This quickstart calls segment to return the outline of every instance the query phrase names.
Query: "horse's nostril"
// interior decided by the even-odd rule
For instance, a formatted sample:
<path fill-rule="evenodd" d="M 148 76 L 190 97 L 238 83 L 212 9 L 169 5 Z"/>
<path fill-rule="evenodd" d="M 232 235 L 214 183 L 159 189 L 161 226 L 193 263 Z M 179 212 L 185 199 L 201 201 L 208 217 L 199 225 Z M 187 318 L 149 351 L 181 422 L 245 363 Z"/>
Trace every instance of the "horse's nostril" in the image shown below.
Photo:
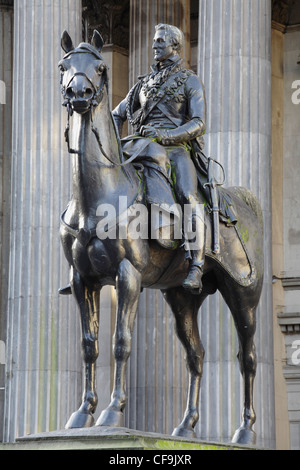
<path fill-rule="evenodd" d="M 93 92 L 91 88 L 86 88 L 84 95 L 84 96 L 89 97 L 91 97 L 93 94 Z"/>
<path fill-rule="evenodd" d="M 66 91 L 66 94 L 68 98 L 74 98 L 75 96 L 74 92 L 72 87 L 68 87 Z"/>
<path fill-rule="evenodd" d="M 66 91 L 66 94 L 67 98 L 72 99 L 89 99 L 93 96 L 93 92 L 91 88 L 81 88 L 77 90 L 76 88 L 72 87 L 68 87 Z"/>

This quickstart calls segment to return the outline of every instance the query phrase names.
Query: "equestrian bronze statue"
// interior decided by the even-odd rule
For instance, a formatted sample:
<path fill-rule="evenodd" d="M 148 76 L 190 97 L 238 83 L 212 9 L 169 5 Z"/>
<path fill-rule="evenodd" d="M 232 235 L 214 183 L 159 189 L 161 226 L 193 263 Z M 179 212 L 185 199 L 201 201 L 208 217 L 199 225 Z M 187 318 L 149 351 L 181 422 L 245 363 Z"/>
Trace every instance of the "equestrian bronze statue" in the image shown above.
<path fill-rule="evenodd" d="M 67 31 L 62 34 L 62 45 L 65 55 L 60 62 L 62 93 L 68 118 L 65 136 L 73 164 L 73 192 L 71 200 L 61 217 L 61 241 L 70 269 L 70 285 L 60 290 L 62 295 L 72 293 L 80 310 L 85 383 L 81 406 L 70 417 L 66 428 L 101 426 L 123 426 L 123 413 L 126 403 L 126 366 L 131 350 L 132 335 L 140 293 L 143 288 L 160 289 L 174 315 L 176 331 L 186 353 L 186 361 L 189 372 L 189 388 L 185 415 L 174 431 L 173 436 L 195 438 L 195 427 L 199 419 L 199 393 L 203 366 L 204 350 L 199 334 L 197 320 L 198 312 L 206 297 L 219 290 L 231 311 L 239 339 L 238 359 L 244 382 L 244 405 L 241 424 L 233 438 L 234 443 L 255 444 L 253 396 L 253 383 L 256 371 L 256 357 L 254 339 L 256 324 L 256 309 L 260 298 L 263 279 L 263 233 L 262 212 L 256 198 L 249 190 L 239 187 L 223 188 L 216 174 L 220 165 L 212 159 L 207 159 L 203 152 L 206 112 L 204 89 L 196 74 L 184 68 L 180 56 L 182 33 L 171 25 L 157 25 L 153 46 L 155 62 L 150 74 L 140 77 L 123 102 L 112 112 L 109 105 L 107 67 L 101 55 L 103 40 L 96 30 L 90 44 L 82 42 L 76 49 Z M 115 366 L 114 383 L 111 401 L 95 423 L 93 417 L 97 407 L 96 378 L 96 362 L 98 355 L 99 301 L 101 288 L 106 285 L 115 286 L 117 295 L 117 315 L 113 346 Z M 135 129 L 133 135 L 120 139 L 121 127 L 127 118 Z"/>

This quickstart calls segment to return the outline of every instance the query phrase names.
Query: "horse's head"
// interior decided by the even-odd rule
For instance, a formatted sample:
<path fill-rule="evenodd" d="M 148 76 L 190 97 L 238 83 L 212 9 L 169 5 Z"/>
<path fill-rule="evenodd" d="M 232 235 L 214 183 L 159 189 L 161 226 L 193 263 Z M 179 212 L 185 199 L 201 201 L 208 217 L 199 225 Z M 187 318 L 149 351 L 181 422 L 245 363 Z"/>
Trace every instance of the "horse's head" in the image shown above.
<path fill-rule="evenodd" d="M 69 111 L 74 111 L 82 115 L 94 107 L 96 107 L 101 102 L 103 95 L 103 87 L 107 85 L 107 68 L 100 53 L 103 47 L 103 40 L 100 34 L 95 30 L 91 44 L 86 43 L 82 43 L 75 49 L 72 40 L 66 31 L 62 34 L 61 45 L 66 54 L 63 59 L 59 62 L 59 66 L 62 76 L 61 75 L 62 92 L 64 99 L 64 105 L 68 107 Z"/>

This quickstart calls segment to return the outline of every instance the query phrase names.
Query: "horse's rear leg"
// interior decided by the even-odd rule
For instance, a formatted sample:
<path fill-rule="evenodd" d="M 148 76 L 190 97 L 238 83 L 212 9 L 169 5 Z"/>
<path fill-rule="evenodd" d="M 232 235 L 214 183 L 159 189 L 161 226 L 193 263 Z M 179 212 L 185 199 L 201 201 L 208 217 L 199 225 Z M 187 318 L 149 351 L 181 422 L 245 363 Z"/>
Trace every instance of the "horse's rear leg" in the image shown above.
<path fill-rule="evenodd" d="M 175 317 L 177 335 L 185 349 L 187 366 L 189 371 L 189 387 L 187 405 L 183 420 L 179 426 L 173 430 L 173 435 L 188 438 L 195 438 L 196 436 L 194 429 L 199 419 L 199 399 L 200 385 L 203 369 L 204 349 L 200 339 L 197 321 L 197 314 L 201 304 L 204 301 L 205 295 L 196 296 L 188 293 L 184 288 L 176 288 L 163 291 L 163 295 L 170 306 Z"/>
<path fill-rule="evenodd" d="M 244 387 L 244 407 L 242 415 L 242 422 L 240 428 L 235 433 L 232 442 L 241 444 L 252 445 L 256 444 L 256 435 L 252 428 L 256 420 L 256 417 L 253 405 L 253 388 L 257 365 L 256 350 L 254 342 L 254 336 L 256 328 L 255 309 L 248 309 L 248 312 L 242 312 L 235 320 L 239 341 L 239 348 L 238 357 L 241 373 L 243 377 Z"/>
<path fill-rule="evenodd" d="M 96 378 L 95 365 L 98 355 L 98 340 L 99 318 L 99 296 L 100 292 L 95 292 L 88 289 L 84 284 L 78 272 L 71 268 L 71 282 L 72 292 L 76 300 L 80 310 L 82 337 L 82 353 L 85 370 L 84 374 L 85 380 L 81 406 L 70 418 L 66 425 L 66 429 L 88 427 L 93 426 L 94 422 L 93 414 L 95 412 L 98 401 L 96 390 Z"/>
<path fill-rule="evenodd" d="M 238 287 L 235 285 L 227 285 L 224 281 L 220 290 L 230 309 L 233 316 L 238 336 L 239 344 L 238 360 L 244 384 L 244 406 L 241 425 L 234 435 L 232 442 L 241 444 L 252 445 L 256 444 L 256 435 L 252 428 L 256 420 L 256 417 L 253 405 L 253 388 L 257 365 L 256 350 L 254 342 L 254 337 L 256 330 L 256 309 L 260 295 L 259 285 L 256 292 L 250 288 Z"/>
<path fill-rule="evenodd" d="M 120 263 L 117 279 L 117 286 L 116 284 L 118 302 L 116 328 L 115 326 L 114 343 L 115 373 L 114 376 L 114 388 L 112 393 L 111 402 L 107 409 L 102 412 L 95 426 L 107 426 L 116 427 L 123 426 L 123 411 L 125 407 L 127 399 L 126 390 L 126 365 L 131 352 L 132 335 L 134 324 L 141 288 L 141 275 L 129 261 L 126 259 Z"/>

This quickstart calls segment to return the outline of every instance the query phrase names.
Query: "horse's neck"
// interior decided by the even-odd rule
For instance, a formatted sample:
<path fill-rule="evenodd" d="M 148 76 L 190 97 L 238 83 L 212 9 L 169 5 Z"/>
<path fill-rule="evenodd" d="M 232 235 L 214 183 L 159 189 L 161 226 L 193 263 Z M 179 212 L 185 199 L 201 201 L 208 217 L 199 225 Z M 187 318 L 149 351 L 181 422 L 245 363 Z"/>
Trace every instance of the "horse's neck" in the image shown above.
<path fill-rule="evenodd" d="M 73 200 L 77 207 L 76 210 L 88 217 L 95 217 L 96 211 L 100 203 L 111 204 L 117 206 L 119 196 L 128 196 L 129 204 L 136 193 L 136 186 L 131 184 L 123 170 L 118 164 L 121 162 L 120 149 L 108 103 L 108 99 L 105 93 L 103 100 L 96 109 L 92 116 L 90 112 L 83 115 L 74 114 L 72 137 L 72 146 L 78 153 L 74 153 L 73 168 Z M 93 132 L 93 126 L 97 132 Z"/>

